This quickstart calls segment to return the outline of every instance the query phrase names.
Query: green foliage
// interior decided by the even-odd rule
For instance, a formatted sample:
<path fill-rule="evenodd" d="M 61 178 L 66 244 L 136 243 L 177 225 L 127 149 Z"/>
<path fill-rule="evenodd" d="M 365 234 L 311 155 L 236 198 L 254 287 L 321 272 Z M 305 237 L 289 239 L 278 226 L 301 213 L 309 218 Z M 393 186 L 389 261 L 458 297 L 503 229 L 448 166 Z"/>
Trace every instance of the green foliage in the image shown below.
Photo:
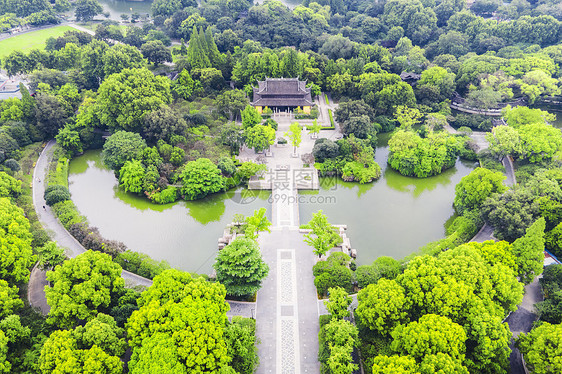
<path fill-rule="evenodd" d="M 21 192 L 21 181 L 14 178 L 4 172 L 0 172 L 0 197 L 17 197 Z"/>
<path fill-rule="evenodd" d="M 47 205 L 51 206 L 63 201 L 70 200 L 70 193 L 65 186 L 57 185 L 50 185 L 48 189 L 45 190 L 44 197 Z"/>
<path fill-rule="evenodd" d="M 262 260 L 260 251 L 257 242 L 252 239 L 246 238 L 237 238 L 224 248 L 220 250 L 214 265 L 218 281 L 225 286 L 228 295 L 241 296 L 251 295 L 258 291 L 261 286 L 262 280 L 267 276 L 269 269 L 266 263 Z"/>
<path fill-rule="evenodd" d="M 320 296 L 326 295 L 330 287 L 339 287 L 344 289 L 349 293 L 353 290 L 353 273 L 348 266 L 350 262 L 350 257 L 342 252 L 334 252 L 324 261 L 320 261 L 315 264 L 313 268 L 313 274 L 315 277 L 314 283 Z"/>
<path fill-rule="evenodd" d="M 501 240 L 506 240 L 511 242 L 524 235 L 525 229 L 531 225 L 539 216 L 539 208 L 534 196 L 528 191 L 522 188 L 514 190 L 510 190 L 501 195 L 493 195 L 487 198 L 484 202 L 481 209 L 482 215 L 486 221 L 490 223 L 495 229 L 494 233 L 495 237 Z"/>
<path fill-rule="evenodd" d="M 341 238 L 337 232 L 337 228 L 329 223 L 326 214 L 325 216 L 321 210 L 313 214 L 312 219 L 305 225 L 313 231 L 313 232 L 305 234 L 305 242 L 314 248 L 313 252 L 321 258 L 324 255 L 335 246 L 341 242 Z"/>
<path fill-rule="evenodd" d="M 4 280 L 0 280 L 0 318 L 3 318 L 11 314 L 18 309 L 20 309 L 24 305 L 18 294 L 19 290 L 16 286 L 9 286 L 8 282 Z"/>
<path fill-rule="evenodd" d="M 170 82 L 167 78 L 156 76 L 144 67 L 143 69 L 124 69 L 120 73 L 112 75 L 105 79 L 99 88 L 97 102 L 99 119 L 101 124 L 115 131 L 120 130 L 138 132 L 142 131 L 142 120 L 145 115 L 160 108 L 162 104 L 167 104 L 171 102 Z"/>
<path fill-rule="evenodd" d="M 250 148 L 253 148 L 257 152 L 262 152 L 273 144 L 275 140 L 275 130 L 268 126 L 260 125 L 256 125 L 252 127 L 247 127 L 244 133 L 246 145 Z"/>
<path fill-rule="evenodd" d="M 467 210 L 478 209 L 487 197 L 495 193 L 503 193 L 508 189 L 503 183 L 506 177 L 499 172 L 495 172 L 482 168 L 477 168 L 468 175 L 462 178 L 455 188 L 455 198 L 453 204 L 457 212 L 460 214 Z"/>
<path fill-rule="evenodd" d="M 545 220 L 541 217 L 528 227 L 524 236 L 514 241 L 512 247 L 513 252 L 515 256 L 519 271 L 519 279 L 526 284 L 531 283 L 534 279 L 534 278 L 542 273 L 544 260 L 544 236 Z"/>
<path fill-rule="evenodd" d="M 68 229 L 74 224 L 85 222 L 85 217 L 81 216 L 73 202 L 70 200 L 66 200 L 55 204 L 51 207 L 55 213 L 55 214 L 64 227 Z"/>
<path fill-rule="evenodd" d="M 324 302 L 333 319 L 343 319 L 349 316 L 348 308 L 352 301 L 352 299 L 344 289 L 338 287 L 334 288 L 328 288 L 329 300 Z"/>
<path fill-rule="evenodd" d="M 180 175 L 181 180 L 183 185 L 181 189 L 182 195 L 188 200 L 193 200 L 205 197 L 210 194 L 218 192 L 224 189 L 225 182 L 218 167 L 211 161 L 205 158 L 200 158 L 195 161 L 191 161 L 186 164 Z"/>
<path fill-rule="evenodd" d="M 229 306 L 225 302 L 226 289 L 219 283 L 207 283 L 201 278 L 193 279 L 189 274 L 176 270 L 166 270 L 156 277 L 152 285 L 138 299 L 139 310 L 133 312 L 127 323 L 127 334 L 132 351 L 129 369 L 131 373 L 173 372 L 178 373 L 201 372 L 212 372 L 226 366 L 230 360 L 227 351 L 227 345 L 223 329 L 227 321 L 226 312 Z"/>
<path fill-rule="evenodd" d="M 516 128 L 520 128 L 522 126 L 536 123 L 540 123 L 545 124 L 548 122 L 553 122 L 556 118 L 555 114 L 551 114 L 546 111 L 538 109 L 532 109 L 526 106 L 520 106 L 512 107 L 509 105 L 502 110 L 502 115 L 505 120 L 509 126 Z"/>
<path fill-rule="evenodd" d="M 562 355 L 562 325 L 552 325 L 546 322 L 540 325 L 527 334 L 521 334 L 517 342 L 517 345 L 524 357 L 529 369 L 534 373 L 539 374 L 543 374 L 554 373 L 562 371 L 562 363 L 560 359 Z"/>
<path fill-rule="evenodd" d="M 30 271 L 29 270 L 35 261 L 31 246 L 32 238 L 29 221 L 24 215 L 23 210 L 11 203 L 8 198 L 0 198 L 0 278 L 11 284 L 26 282 L 29 278 Z"/>
<path fill-rule="evenodd" d="M 259 233 L 259 232 L 264 231 L 271 232 L 270 230 L 271 222 L 267 219 L 266 214 L 266 208 L 260 208 L 259 210 L 255 210 L 252 216 L 246 217 L 245 221 L 247 225 L 252 227 L 255 231 Z"/>
<path fill-rule="evenodd" d="M 246 105 L 246 107 L 241 112 L 242 124 L 245 130 L 246 130 L 259 124 L 261 124 L 262 120 L 262 118 L 258 111 L 252 106 L 250 105 Z"/>
<path fill-rule="evenodd" d="M 99 312 L 107 312 L 124 290 L 124 281 L 121 277 L 121 267 L 113 262 L 109 255 L 90 250 L 57 266 L 54 271 L 47 272 L 47 278 L 51 285 L 44 288 L 47 301 L 51 308 L 47 319 L 63 327 L 73 327 L 81 320 L 91 321 Z"/>
<path fill-rule="evenodd" d="M 290 124 L 289 131 L 283 134 L 289 139 L 289 140 L 291 144 L 294 148 L 294 152 L 296 155 L 296 152 L 302 141 L 302 126 L 300 126 L 298 122 L 294 122 Z"/>
<path fill-rule="evenodd" d="M 464 360 L 465 342 L 467 338 L 464 330 L 461 326 L 453 322 L 448 318 L 433 314 L 426 314 L 417 321 L 413 321 L 406 325 L 400 325 L 392 333 L 393 339 L 392 348 L 398 353 L 411 356 L 419 362 L 426 356 L 441 353 L 447 354 L 455 360 Z"/>
<path fill-rule="evenodd" d="M 389 357 L 384 355 L 375 357 L 373 366 L 372 371 L 373 374 L 385 374 L 389 373 L 402 374 L 418 374 L 417 367 L 415 360 L 411 357 L 407 356 L 391 356 Z"/>
<path fill-rule="evenodd" d="M 364 288 L 370 284 L 376 284 L 380 278 L 395 279 L 401 272 L 401 263 L 391 257 L 385 256 L 380 256 L 370 265 L 362 265 L 358 267 L 355 273 L 359 287 Z"/>
<path fill-rule="evenodd" d="M 55 242 L 50 241 L 46 243 L 41 247 L 36 248 L 38 253 L 38 267 L 43 270 L 51 269 L 58 265 L 62 264 L 66 260 L 66 256 L 63 248 L 59 247 Z"/>
<path fill-rule="evenodd" d="M 460 141 L 455 137 L 442 132 L 430 132 L 426 138 L 422 138 L 416 133 L 412 131 L 398 130 L 389 141 L 389 165 L 402 174 L 408 176 L 414 176 L 421 178 L 438 174 L 450 167 L 454 166 L 461 147 Z"/>
<path fill-rule="evenodd" d="M 234 316 L 224 329 L 225 339 L 227 343 L 227 349 L 228 353 L 232 358 L 230 365 L 237 373 L 244 374 L 253 374 L 257 367 L 259 360 L 257 352 L 255 332 L 256 328 L 256 321 L 253 319 Z"/>
<path fill-rule="evenodd" d="M 158 262 L 145 254 L 129 250 L 117 254 L 114 261 L 122 267 L 123 269 L 139 275 L 143 277 L 151 279 L 160 274 L 165 270 L 170 268 L 170 265 L 165 261 Z"/>
<path fill-rule="evenodd" d="M 141 161 L 137 160 L 133 160 L 129 161 L 126 161 L 122 167 L 119 172 L 119 182 L 126 192 L 131 192 L 139 194 L 143 192 L 143 184 L 145 179 L 146 171 Z"/>
<path fill-rule="evenodd" d="M 62 371 L 71 373 L 90 372 L 113 374 L 119 374 L 123 372 L 123 364 L 119 357 L 125 352 L 126 344 L 124 337 L 124 330 L 118 327 L 112 317 L 100 313 L 84 326 L 79 326 L 74 331 L 64 330 L 54 331 L 45 342 L 41 350 L 41 355 L 39 359 L 39 367 L 42 373 L 49 373 Z"/>
<path fill-rule="evenodd" d="M 381 335 L 389 335 L 394 328 L 399 325 L 408 322 L 409 317 L 407 312 L 410 302 L 406 295 L 403 287 L 398 284 L 395 280 L 389 280 L 382 278 L 375 284 L 370 284 L 365 288 L 360 291 L 358 295 L 359 305 L 356 310 L 356 314 L 367 327 Z"/>
<path fill-rule="evenodd" d="M 105 164 L 112 169 L 117 171 L 128 161 L 135 159 L 140 159 L 143 151 L 146 147 L 146 144 L 139 134 L 125 131 L 118 131 L 108 137 L 103 147 L 102 157 Z"/>
<path fill-rule="evenodd" d="M 539 283 L 541 284 L 544 300 L 534 305 L 535 306 L 541 321 L 545 321 L 554 324 L 560 324 L 562 321 L 562 265 L 556 264 L 544 267 L 543 277 L 539 279 Z"/>

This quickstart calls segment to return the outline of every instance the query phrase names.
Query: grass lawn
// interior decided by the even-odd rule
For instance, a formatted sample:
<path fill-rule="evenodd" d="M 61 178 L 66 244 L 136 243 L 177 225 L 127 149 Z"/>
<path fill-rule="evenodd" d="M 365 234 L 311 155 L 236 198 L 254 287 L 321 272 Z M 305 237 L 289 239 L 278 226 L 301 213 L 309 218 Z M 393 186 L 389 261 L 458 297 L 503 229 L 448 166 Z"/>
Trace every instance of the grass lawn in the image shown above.
<path fill-rule="evenodd" d="M 74 30 L 71 26 L 57 26 L 55 27 L 31 32 L 19 35 L 0 41 L 0 59 L 15 50 L 28 51 L 35 48 L 44 48 L 46 40 L 50 37 L 58 37 L 63 35 L 65 31 Z"/>

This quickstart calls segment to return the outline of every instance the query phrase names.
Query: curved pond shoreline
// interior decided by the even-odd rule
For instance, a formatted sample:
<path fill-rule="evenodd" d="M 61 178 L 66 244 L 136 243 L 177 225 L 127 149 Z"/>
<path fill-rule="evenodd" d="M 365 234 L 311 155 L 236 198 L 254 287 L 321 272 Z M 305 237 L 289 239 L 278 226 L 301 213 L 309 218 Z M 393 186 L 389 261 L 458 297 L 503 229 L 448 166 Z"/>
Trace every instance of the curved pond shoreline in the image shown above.
<path fill-rule="evenodd" d="M 266 207 L 270 216 L 269 192 L 253 193 L 246 197 L 247 190 L 241 188 L 214 195 L 202 200 L 191 202 L 180 201 L 172 204 L 160 205 L 153 204 L 145 198 L 124 192 L 118 188 L 118 182 L 112 171 L 104 167 L 100 160 L 100 151 L 88 151 L 83 155 L 71 160 L 69 172 L 69 188 L 73 200 L 81 214 L 86 216 L 91 225 L 99 228 L 101 235 L 109 239 L 121 241 L 127 245 L 129 249 L 145 253 L 157 260 L 167 260 L 172 267 L 193 272 L 207 273 L 211 271 L 217 251 L 217 240 L 222 234 L 226 224 L 231 222 L 234 215 L 238 213 L 249 215 L 256 209 Z"/>
<path fill-rule="evenodd" d="M 192 202 L 181 201 L 173 204 L 157 205 L 151 203 L 146 199 L 120 190 L 114 172 L 104 167 L 98 151 L 90 151 L 70 162 L 69 187 L 73 201 L 92 226 L 98 227 L 103 237 L 124 242 L 130 249 L 145 253 L 157 260 L 167 260 L 171 266 L 187 271 L 205 273 L 211 272 L 217 250 L 217 241 L 226 226 L 237 212 L 248 216 L 256 209 L 265 207 L 271 219 L 270 191 L 257 193 L 240 188 Z M 329 178 L 324 178 L 320 191 L 301 192 L 300 211 L 301 223 L 306 223 L 314 212 L 323 209 L 332 224 L 347 224 L 352 247 L 358 250 L 358 264 L 370 263 L 379 256 L 386 255 L 399 259 L 411 253 L 427 243 L 445 237 L 444 225 L 453 213 L 452 203 L 455 185 L 474 168 L 474 163 L 457 162 L 456 166 L 437 176 L 423 179 L 404 177 L 387 167 L 388 149 L 386 143 L 387 137 L 382 135 L 376 150 L 376 160 L 383 168 L 383 177 L 374 183 L 362 185 Z"/>

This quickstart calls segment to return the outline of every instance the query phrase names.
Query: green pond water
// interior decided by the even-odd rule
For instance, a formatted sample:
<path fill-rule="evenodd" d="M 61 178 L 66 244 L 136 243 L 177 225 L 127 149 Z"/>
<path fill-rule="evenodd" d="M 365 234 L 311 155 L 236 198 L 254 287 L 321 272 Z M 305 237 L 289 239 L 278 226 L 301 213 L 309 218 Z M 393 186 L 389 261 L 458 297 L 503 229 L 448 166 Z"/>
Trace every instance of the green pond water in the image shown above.
<path fill-rule="evenodd" d="M 332 224 L 347 224 L 347 234 L 350 239 L 352 247 L 358 251 L 357 261 L 359 265 L 372 263 L 378 256 L 386 255 L 399 259 L 413 252 L 428 242 L 440 239 L 445 236 L 445 223 L 454 213 L 452 206 L 456 184 L 477 165 L 472 162 L 457 161 L 456 166 L 437 176 L 423 179 L 405 177 L 387 167 L 388 151 L 387 145 L 388 135 L 383 133 L 379 138 L 379 145 L 376 150 L 376 159 L 383 171 L 383 176 L 376 182 L 364 185 L 349 183 L 333 178 L 322 178 L 320 191 L 301 192 L 303 202 L 300 206 L 300 215 L 301 223 L 307 222 L 317 210 L 322 209 Z"/>
<path fill-rule="evenodd" d="M 122 241 L 131 249 L 145 253 L 158 260 L 167 260 L 172 266 L 183 270 L 204 273 L 210 272 L 217 252 L 217 240 L 236 212 L 248 215 L 260 207 L 265 207 L 271 219 L 271 207 L 268 202 L 269 192 L 256 193 L 242 189 L 214 195 L 196 202 L 181 202 L 165 205 L 155 205 L 140 197 L 121 191 L 113 172 L 102 164 L 99 151 L 90 151 L 72 161 L 70 165 L 69 186 L 73 201 L 92 226 L 98 227 L 102 235 L 107 238 Z M 358 249 L 358 264 L 370 263 L 383 254 L 400 259 L 428 242 L 445 236 L 444 224 L 453 214 L 452 204 L 455 185 L 474 168 L 474 163 L 457 162 L 456 167 L 448 170 L 439 176 L 423 179 L 404 177 L 386 167 L 388 152 L 386 144 L 388 136 L 382 135 L 376 151 L 376 159 L 383 169 L 383 177 L 377 182 L 365 186 L 329 178 L 323 178 L 321 191 L 301 192 L 300 211 L 301 224 L 307 222 L 315 211 L 323 209 L 332 224 L 347 224 L 352 247 Z"/>
<path fill-rule="evenodd" d="M 152 15 L 151 10 L 152 0 L 139 1 L 121 0 L 99 0 L 99 2 L 102 6 L 105 12 L 110 12 L 110 19 L 120 20 L 120 14 L 125 14 L 130 15 L 134 13 L 137 13 L 143 16 L 147 14 Z"/>
<path fill-rule="evenodd" d="M 158 260 L 167 260 L 172 267 L 188 271 L 207 273 L 211 271 L 217 251 L 217 242 L 227 224 L 231 222 L 235 213 L 250 215 L 256 209 L 266 206 L 270 220 L 270 205 L 267 200 L 271 193 L 267 192 L 257 193 L 243 189 L 232 190 L 225 193 L 216 194 L 203 200 L 192 202 L 181 201 L 173 204 L 161 205 L 152 204 L 146 199 L 120 190 L 113 172 L 105 167 L 101 161 L 100 151 L 88 151 L 83 155 L 74 159 L 70 164 L 69 187 L 73 201 L 92 226 L 97 227 L 105 238 L 121 241 L 133 250 L 145 253 Z"/>

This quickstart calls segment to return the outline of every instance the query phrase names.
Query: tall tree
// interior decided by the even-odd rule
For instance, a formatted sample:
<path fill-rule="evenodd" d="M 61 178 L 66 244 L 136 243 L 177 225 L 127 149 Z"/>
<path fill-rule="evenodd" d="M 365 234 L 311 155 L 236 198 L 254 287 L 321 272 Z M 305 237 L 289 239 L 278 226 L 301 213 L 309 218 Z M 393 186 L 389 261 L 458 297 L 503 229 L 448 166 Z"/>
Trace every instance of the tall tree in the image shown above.
<path fill-rule="evenodd" d="M 144 116 L 151 111 L 159 109 L 162 105 L 170 103 L 172 98 L 169 78 L 156 76 L 146 68 L 141 69 L 125 69 L 119 73 L 111 75 L 101 84 L 98 91 L 99 117 L 101 124 L 113 130 L 124 130 L 138 132 L 142 130 L 142 121 Z"/>
<path fill-rule="evenodd" d="M 62 327 L 73 327 L 80 321 L 88 321 L 94 318 L 100 312 L 108 312 L 113 305 L 124 291 L 124 281 L 121 277 L 122 268 L 118 264 L 114 263 L 109 255 L 89 250 L 66 262 L 62 265 L 57 266 L 54 271 L 47 272 L 47 279 L 51 286 L 45 286 L 45 293 L 47 301 L 51 308 L 48 319 Z"/>
<path fill-rule="evenodd" d="M 228 295 L 241 296 L 251 295 L 258 291 L 261 286 L 261 282 L 267 275 L 269 271 L 269 267 L 262 259 L 258 244 L 255 240 L 247 238 L 237 238 L 231 243 L 221 250 L 220 250 L 214 267 L 217 274 L 217 280 L 225 286 Z"/>
<path fill-rule="evenodd" d="M 211 67 L 211 63 L 207 55 L 205 46 L 201 45 L 201 37 L 200 37 L 196 26 L 193 26 L 193 30 L 190 39 L 187 54 L 187 60 L 191 69 L 200 69 L 207 68 Z M 203 39 L 204 41 L 204 34 Z"/>
<path fill-rule="evenodd" d="M 526 284 L 531 283 L 534 279 L 534 278 L 542 273 L 544 260 L 544 239 L 545 219 L 541 217 L 536 221 L 526 230 L 526 234 L 522 237 L 514 241 L 512 245 L 512 249 L 519 271 L 519 278 Z"/>
<path fill-rule="evenodd" d="M 104 10 L 97 0 L 79 0 L 76 2 L 75 15 L 77 21 L 84 21 L 84 22 L 92 20 L 96 15 L 101 13 Z"/>
<path fill-rule="evenodd" d="M 227 320 L 226 313 L 229 308 L 225 301 L 226 290 L 220 283 L 210 283 L 200 278 L 194 279 L 187 273 L 176 270 L 166 270 L 154 278 L 153 284 L 143 293 L 138 301 L 140 309 L 132 314 L 127 323 L 127 334 L 132 351 L 129 369 L 131 373 L 154 373 L 159 372 L 190 373 L 219 372 L 220 368 L 225 368 L 230 360 L 223 330 Z"/>

